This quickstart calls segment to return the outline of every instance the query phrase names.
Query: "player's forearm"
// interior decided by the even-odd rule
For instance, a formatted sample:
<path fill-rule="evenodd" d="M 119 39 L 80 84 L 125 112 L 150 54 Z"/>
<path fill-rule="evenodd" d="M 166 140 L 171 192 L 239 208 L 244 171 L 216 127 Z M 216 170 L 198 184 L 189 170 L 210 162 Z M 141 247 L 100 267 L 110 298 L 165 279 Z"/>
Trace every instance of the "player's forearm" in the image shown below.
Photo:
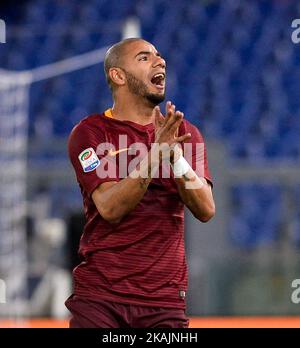
<path fill-rule="evenodd" d="M 120 181 L 96 197 L 95 202 L 99 212 L 104 219 L 112 223 L 117 223 L 121 221 L 123 217 L 132 211 L 141 200 L 147 190 L 148 186 L 151 181 L 152 174 L 159 166 L 159 160 L 151 159 L 150 152 L 140 163 L 139 168 L 131 172 L 129 176 Z"/>
<path fill-rule="evenodd" d="M 198 177 L 194 171 L 190 168 L 189 172 L 181 177 L 175 179 L 180 196 L 185 205 L 190 209 L 194 216 L 202 222 L 207 222 L 214 216 L 215 212 L 215 206 L 213 197 L 210 185 L 207 183 L 206 179 Z"/>

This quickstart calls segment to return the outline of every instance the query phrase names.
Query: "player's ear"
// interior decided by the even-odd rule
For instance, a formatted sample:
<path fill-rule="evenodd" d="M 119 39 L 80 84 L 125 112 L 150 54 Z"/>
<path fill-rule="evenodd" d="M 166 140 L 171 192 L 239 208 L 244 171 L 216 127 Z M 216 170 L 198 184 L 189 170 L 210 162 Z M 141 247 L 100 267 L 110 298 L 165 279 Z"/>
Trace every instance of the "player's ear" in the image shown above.
<path fill-rule="evenodd" d="M 125 75 L 121 68 L 114 67 L 109 69 L 109 76 L 112 82 L 117 85 L 120 86 L 125 84 Z"/>

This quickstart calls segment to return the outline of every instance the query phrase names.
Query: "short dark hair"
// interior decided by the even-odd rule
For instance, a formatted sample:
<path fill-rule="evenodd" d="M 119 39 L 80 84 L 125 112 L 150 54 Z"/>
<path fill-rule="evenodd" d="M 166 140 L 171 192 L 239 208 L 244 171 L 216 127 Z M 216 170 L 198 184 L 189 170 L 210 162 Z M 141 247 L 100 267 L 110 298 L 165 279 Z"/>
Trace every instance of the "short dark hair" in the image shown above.
<path fill-rule="evenodd" d="M 118 42 L 112 46 L 108 49 L 105 55 L 104 62 L 104 70 L 106 78 L 106 80 L 111 90 L 113 90 L 113 84 L 110 78 L 109 73 L 109 69 L 113 67 L 120 67 L 122 63 L 121 61 L 124 52 L 124 48 L 129 44 L 136 41 L 142 40 L 144 39 L 138 38 L 129 38 Z"/>

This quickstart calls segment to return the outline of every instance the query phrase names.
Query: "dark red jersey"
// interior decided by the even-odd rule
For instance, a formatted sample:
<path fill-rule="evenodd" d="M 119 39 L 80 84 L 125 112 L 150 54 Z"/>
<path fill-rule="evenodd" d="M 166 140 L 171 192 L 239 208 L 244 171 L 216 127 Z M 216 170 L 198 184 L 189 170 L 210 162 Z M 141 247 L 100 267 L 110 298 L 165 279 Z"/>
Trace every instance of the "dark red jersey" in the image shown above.
<path fill-rule="evenodd" d="M 162 307 L 185 308 L 185 294 L 187 290 L 187 268 L 184 245 L 184 205 L 178 193 L 173 175 L 169 178 L 153 178 L 143 198 L 133 211 L 123 218 L 120 223 L 112 224 L 103 219 L 99 213 L 91 197 L 92 192 L 104 182 L 121 180 L 125 177 L 124 168 L 119 169 L 124 161 L 129 163 L 136 157 L 128 149 L 141 142 L 149 151 L 155 137 L 154 124 L 142 125 L 133 122 L 112 119 L 110 111 L 104 113 L 93 115 L 85 118 L 74 128 L 69 138 L 68 148 L 70 158 L 76 174 L 83 198 L 84 210 L 87 221 L 80 242 L 79 253 L 83 261 L 74 270 L 74 293 L 79 296 L 93 299 L 106 300 L 123 303 Z M 203 176 L 211 182 L 203 139 L 198 129 L 185 119 L 180 126 L 179 135 L 189 132 L 193 135 L 190 142 L 194 152 L 199 143 L 205 150 L 199 153 L 191 153 L 191 165 L 195 171 L 197 162 L 203 162 Z M 105 168 L 107 155 L 116 160 L 108 178 L 99 170 Z M 123 138 L 120 145 L 120 134 Z M 127 144 L 123 143 L 126 137 Z"/>

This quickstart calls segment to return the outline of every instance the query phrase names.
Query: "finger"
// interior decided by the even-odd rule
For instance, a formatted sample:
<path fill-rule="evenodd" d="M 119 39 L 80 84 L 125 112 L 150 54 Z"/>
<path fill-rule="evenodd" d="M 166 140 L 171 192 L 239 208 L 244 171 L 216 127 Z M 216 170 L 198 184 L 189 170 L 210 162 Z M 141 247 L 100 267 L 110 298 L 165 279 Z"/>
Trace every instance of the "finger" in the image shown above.
<path fill-rule="evenodd" d="M 157 106 L 153 109 L 152 114 L 152 118 L 154 119 L 155 127 L 158 128 L 160 127 L 160 115 L 161 115 L 160 111 L 159 106 Z"/>
<path fill-rule="evenodd" d="M 172 108 L 171 110 L 172 105 L 171 101 L 168 101 L 166 104 L 165 121 L 164 125 L 166 125 L 171 117 L 172 115 Z"/>
<path fill-rule="evenodd" d="M 175 132 L 175 137 L 178 137 L 179 131 L 179 127 L 178 127 Z M 183 115 L 185 114 L 181 113 L 182 114 L 182 118 L 185 116 Z"/>
<path fill-rule="evenodd" d="M 161 112 L 159 106 L 157 106 L 157 111 L 155 115 L 156 125 L 156 127 L 161 128 L 164 122 L 164 117 Z"/>
<path fill-rule="evenodd" d="M 169 130 L 174 127 L 176 128 L 174 129 L 171 130 L 175 132 L 175 131 L 178 126 L 178 124 L 176 127 L 176 123 L 180 124 L 182 120 L 183 116 L 183 113 L 179 111 L 176 111 L 175 113 L 175 105 L 170 109 L 173 110 L 174 110 L 174 112 L 172 116 L 171 116 L 166 124 L 166 129 Z"/>
<path fill-rule="evenodd" d="M 159 109 L 159 115 L 160 125 L 162 126 L 163 125 L 165 121 L 165 118 Z"/>
<path fill-rule="evenodd" d="M 175 116 L 171 118 L 166 127 L 168 130 L 170 132 L 174 134 L 181 123 L 183 119 L 183 113 L 179 111 L 176 111 L 174 115 Z"/>
<path fill-rule="evenodd" d="M 175 104 L 171 104 L 170 109 L 170 113 L 171 111 L 172 117 L 175 113 L 175 109 L 176 110 Z"/>
<path fill-rule="evenodd" d="M 165 108 L 165 112 L 166 116 L 168 115 L 170 108 L 172 104 L 171 101 L 167 101 Z"/>
<path fill-rule="evenodd" d="M 178 142 L 185 142 L 183 141 L 187 140 L 191 138 L 191 133 L 186 133 L 188 134 L 185 134 L 179 137 L 175 137 L 175 141 Z"/>

